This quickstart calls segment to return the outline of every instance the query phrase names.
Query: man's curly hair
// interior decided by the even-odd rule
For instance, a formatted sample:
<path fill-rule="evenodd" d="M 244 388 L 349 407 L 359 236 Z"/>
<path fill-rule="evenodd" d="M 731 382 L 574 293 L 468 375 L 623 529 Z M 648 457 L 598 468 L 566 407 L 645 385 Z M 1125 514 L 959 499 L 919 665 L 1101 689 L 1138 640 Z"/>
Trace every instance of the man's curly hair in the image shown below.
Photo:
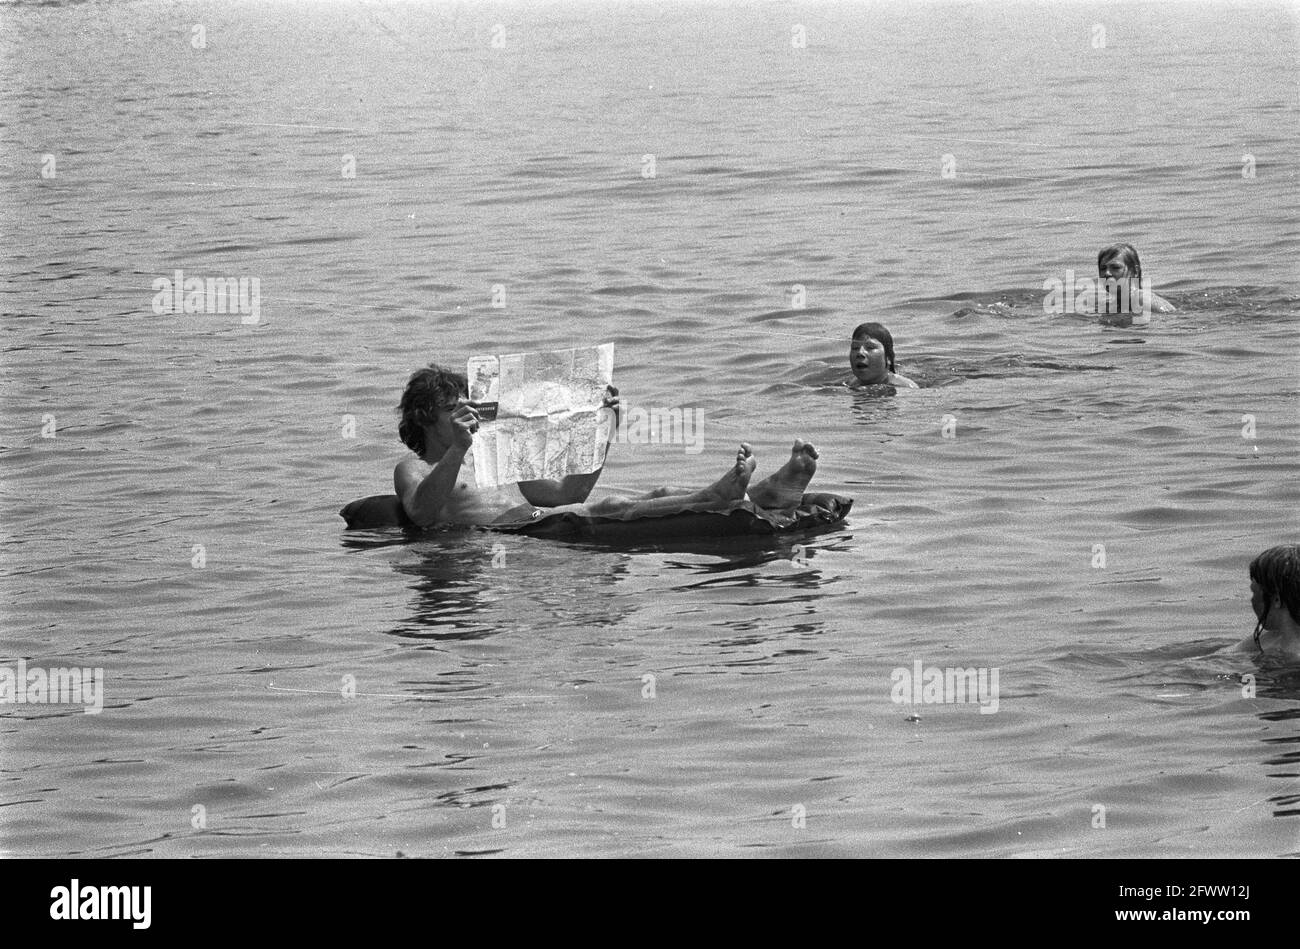
<path fill-rule="evenodd" d="M 463 374 L 445 369 L 435 364 L 431 364 L 426 368 L 419 369 L 412 374 L 403 393 L 398 409 L 401 414 L 399 425 L 399 437 L 406 446 L 422 458 L 426 447 L 424 426 L 436 421 L 438 410 L 453 407 L 459 397 L 468 397 L 467 377 Z"/>

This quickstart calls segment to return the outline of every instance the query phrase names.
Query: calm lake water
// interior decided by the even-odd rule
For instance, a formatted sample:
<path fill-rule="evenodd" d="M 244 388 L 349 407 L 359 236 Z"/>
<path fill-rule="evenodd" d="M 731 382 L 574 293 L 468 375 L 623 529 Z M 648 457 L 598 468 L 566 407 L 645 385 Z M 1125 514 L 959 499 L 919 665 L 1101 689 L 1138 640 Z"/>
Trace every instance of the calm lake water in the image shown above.
<path fill-rule="evenodd" d="M 87 3 L 0 4 L 0 218 L 5 234 L 0 582 L 3 665 L 103 667 L 105 709 L 23 704 L 0 713 L 0 849 L 9 855 L 1012 856 L 1300 855 L 1300 672 L 1231 649 L 1253 629 L 1246 565 L 1259 550 L 1300 537 L 1298 19 L 1292 5 L 504 5 Z M 745 438 L 770 473 L 801 434 L 823 450 L 815 486 L 857 498 L 844 527 L 810 539 L 687 549 L 610 550 L 483 533 L 345 534 L 335 512 L 353 497 L 390 491 L 400 387 L 424 362 L 615 342 L 615 380 L 628 404 L 704 411 L 704 451 L 663 444 L 617 446 L 597 491 L 712 481 Z M 1137 245 L 1147 274 L 1180 311 L 1136 330 L 1043 311 L 1043 281 L 1094 273 L 1097 250 L 1120 239 Z M 259 280 L 260 315 L 154 312 L 153 281 L 175 272 Z M 894 703 L 892 671 L 916 664 L 999 671 L 999 705 Z M 848 332 L 871 318 L 894 331 L 899 369 L 924 385 L 892 396 L 846 391 Z"/>

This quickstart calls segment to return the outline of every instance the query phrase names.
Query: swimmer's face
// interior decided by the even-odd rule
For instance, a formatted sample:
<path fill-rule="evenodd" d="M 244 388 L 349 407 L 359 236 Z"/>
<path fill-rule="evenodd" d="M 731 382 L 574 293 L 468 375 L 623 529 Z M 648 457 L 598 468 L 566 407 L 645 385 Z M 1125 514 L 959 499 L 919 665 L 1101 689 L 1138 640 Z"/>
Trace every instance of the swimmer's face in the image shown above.
<path fill-rule="evenodd" d="M 880 341 L 870 337 L 861 337 L 851 341 L 850 362 L 854 376 L 863 384 L 876 384 L 888 381 L 888 369 L 887 358 L 884 346 Z"/>
<path fill-rule="evenodd" d="M 1099 265 L 1099 275 L 1100 279 L 1114 278 L 1116 279 L 1131 276 L 1129 269 L 1122 259 L 1118 255 Z"/>

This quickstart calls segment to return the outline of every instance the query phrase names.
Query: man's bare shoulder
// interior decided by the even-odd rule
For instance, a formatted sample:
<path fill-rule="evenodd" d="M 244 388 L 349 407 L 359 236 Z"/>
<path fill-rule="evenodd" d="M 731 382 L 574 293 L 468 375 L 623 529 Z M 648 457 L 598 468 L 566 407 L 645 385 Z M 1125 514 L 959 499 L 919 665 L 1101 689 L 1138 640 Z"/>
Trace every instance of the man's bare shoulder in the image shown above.
<path fill-rule="evenodd" d="M 414 455 L 409 455 L 398 462 L 395 468 L 395 474 L 402 473 L 415 473 L 422 476 L 429 467 L 422 459 Z"/>
<path fill-rule="evenodd" d="M 398 462 L 394 470 L 394 484 L 395 492 L 405 502 L 407 493 L 418 486 L 428 474 L 429 467 L 419 456 L 411 455 Z"/>

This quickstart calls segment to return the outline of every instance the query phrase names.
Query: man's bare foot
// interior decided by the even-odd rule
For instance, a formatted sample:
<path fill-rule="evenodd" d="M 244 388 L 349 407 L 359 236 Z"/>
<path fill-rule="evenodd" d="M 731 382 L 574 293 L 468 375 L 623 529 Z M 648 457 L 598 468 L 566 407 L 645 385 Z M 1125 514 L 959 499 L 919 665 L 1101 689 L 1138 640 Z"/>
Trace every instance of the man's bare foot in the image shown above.
<path fill-rule="evenodd" d="M 749 490 L 750 499 L 761 508 L 775 510 L 797 507 L 802 499 L 804 491 L 816 471 L 818 452 L 812 444 L 796 438 L 792 450 L 791 457 L 782 468 Z"/>
<path fill-rule="evenodd" d="M 721 479 L 699 493 L 701 498 L 714 499 L 726 502 L 742 500 L 745 496 L 748 483 L 755 469 L 757 461 L 748 443 L 742 443 L 736 457 L 735 464 Z"/>

